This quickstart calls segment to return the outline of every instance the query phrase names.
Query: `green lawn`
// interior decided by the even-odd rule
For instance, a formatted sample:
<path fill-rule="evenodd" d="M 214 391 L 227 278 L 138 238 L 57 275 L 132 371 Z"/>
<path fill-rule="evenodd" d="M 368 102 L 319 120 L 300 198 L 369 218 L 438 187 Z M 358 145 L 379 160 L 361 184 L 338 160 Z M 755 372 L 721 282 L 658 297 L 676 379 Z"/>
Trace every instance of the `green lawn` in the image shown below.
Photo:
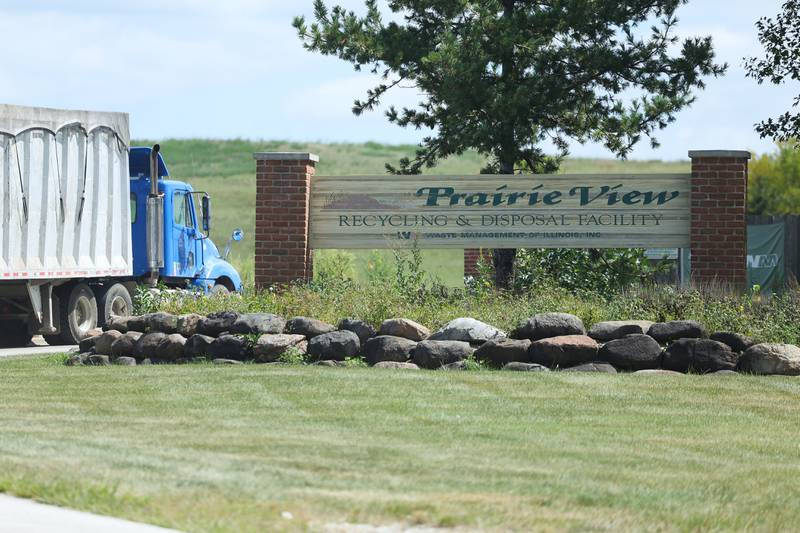
<path fill-rule="evenodd" d="M 282 141 L 210 140 L 191 139 L 179 140 L 161 140 L 163 155 L 174 178 L 190 182 L 196 190 L 205 190 L 213 196 L 213 219 L 212 238 L 222 250 L 233 228 L 240 227 L 245 230 L 246 240 L 234 246 L 230 259 L 247 281 L 252 281 L 254 265 L 253 261 L 255 208 L 255 164 L 252 153 L 259 151 L 309 151 L 320 155 L 318 175 L 340 175 L 385 174 L 385 163 L 396 163 L 402 156 L 413 156 L 415 147 L 411 145 L 384 145 L 376 143 L 347 144 L 295 143 Z M 627 161 L 577 158 L 567 160 L 561 171 L 567 173 L 606 172 L 610 173 L 653 172 L 689 172 L 689 161 Z M 425 250 L 425 267 L 448 285 L 461 285 L 463 274 L 463 254 L 457 250 Z M 463 155 L 445 160 L 438 167 L 425 171 L 430 174 L 477 174 L 486 162 L 477 153 L 468 152 Z M 352 252 L 355 262 L 357 280 L 366 280 L 368 263 L 373 253 L 359 250 Z M 394 262 L 392 251 L 381 251 L 378 256 L 390 263 Z M 132 145 L 152 145 L 153 140 L 133 140 Z"/>
<path fill-rule="evenodd" d="M 797 439 L 800 386 L 799 378 L 683 376 L 662 377 L 484 372 L 398 372 L 356 368 L 237 366 L 193 366 L 66 368 L 54 357 L 0 361 L 0 490 L 53 503 L 193 531 L 321 530 L 326 523 L 417 524 L 505 530 L 792 530 L 800 523 L 800 446 Z"/>

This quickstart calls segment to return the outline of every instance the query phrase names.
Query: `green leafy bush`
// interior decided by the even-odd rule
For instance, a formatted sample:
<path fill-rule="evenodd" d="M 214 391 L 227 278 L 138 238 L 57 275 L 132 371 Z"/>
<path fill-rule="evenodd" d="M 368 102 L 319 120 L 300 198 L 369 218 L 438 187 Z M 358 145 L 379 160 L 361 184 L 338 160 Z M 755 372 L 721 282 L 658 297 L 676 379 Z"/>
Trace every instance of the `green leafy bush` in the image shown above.
<path fill-rule="evenodd" d="M 748 213 L 753 214 L 778 215 L 787 214 L 800 214 L 800 149 L 793 143 L 783 143 L 778 145 L 777 151 L 772 154 L 765 154 L 755 158 L 749 166 L 748 187 Z"/>
<path fill-rule="evenodd" d="M 632 285 L 652 282 L 656 273 L 664 270 L 666 265 L 651 267 L 643 249 L 519 249 L 517 253 L 513 287 L 517 292 L 528 291 L 545 281 L 573 292 L 597 292 L 603 294 L 612 294 Z"/>

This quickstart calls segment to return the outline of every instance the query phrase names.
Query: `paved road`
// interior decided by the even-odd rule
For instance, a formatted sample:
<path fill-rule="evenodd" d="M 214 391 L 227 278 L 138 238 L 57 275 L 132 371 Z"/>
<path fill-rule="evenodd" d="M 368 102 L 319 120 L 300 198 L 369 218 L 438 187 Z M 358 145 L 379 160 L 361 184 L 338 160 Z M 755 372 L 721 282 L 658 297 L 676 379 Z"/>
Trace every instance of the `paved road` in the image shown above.
<path fill-rule="evenodd" d="M 0 533 L 152 533 L 178 533 L 172 530 L 149 525 L 62 508 L 0 494 Z"/>
<path fill-rule="evenodd" d="M 58 353 L 65 353 L 77 347 L 75 346 L 49 346 L 42 337 L 38 336 L 33 338 L 32 342 L 27 347 L 11 348 L 4 348 L 0 349 L 0 358 L 16 356 L 29 356 Z"/>

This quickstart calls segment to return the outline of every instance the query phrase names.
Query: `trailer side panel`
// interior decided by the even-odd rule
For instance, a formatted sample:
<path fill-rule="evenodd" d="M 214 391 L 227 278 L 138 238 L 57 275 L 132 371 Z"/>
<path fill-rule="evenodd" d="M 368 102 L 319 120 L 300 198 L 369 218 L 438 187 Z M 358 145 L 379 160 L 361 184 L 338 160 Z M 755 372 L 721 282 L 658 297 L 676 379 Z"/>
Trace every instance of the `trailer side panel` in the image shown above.
<path fill-rule="evenodd" d="M 128 162 L 129 132 L 128 114 L 58 110 L 0 105 L 0 260 L 0 280 L 84 278 L 132 275 L 131 223 Z"/>

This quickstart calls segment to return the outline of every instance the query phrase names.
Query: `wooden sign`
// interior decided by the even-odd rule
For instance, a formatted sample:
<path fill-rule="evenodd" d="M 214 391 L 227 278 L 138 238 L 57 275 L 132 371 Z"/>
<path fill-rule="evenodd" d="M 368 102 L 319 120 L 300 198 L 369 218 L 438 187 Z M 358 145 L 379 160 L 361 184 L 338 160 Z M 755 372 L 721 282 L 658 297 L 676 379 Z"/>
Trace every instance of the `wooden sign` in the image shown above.
<path fill-rule="evenodd" d="M 407 247 L 415 244 L 421 248 L 620 248 L 654 247 L 681 248 L 690 246 L 690 174 L 593 175 L 570 175 L 384 176 L 318 177 L 313 179 L 311 197 L 310 244 L 311 248 L 366 249 Z"/>

